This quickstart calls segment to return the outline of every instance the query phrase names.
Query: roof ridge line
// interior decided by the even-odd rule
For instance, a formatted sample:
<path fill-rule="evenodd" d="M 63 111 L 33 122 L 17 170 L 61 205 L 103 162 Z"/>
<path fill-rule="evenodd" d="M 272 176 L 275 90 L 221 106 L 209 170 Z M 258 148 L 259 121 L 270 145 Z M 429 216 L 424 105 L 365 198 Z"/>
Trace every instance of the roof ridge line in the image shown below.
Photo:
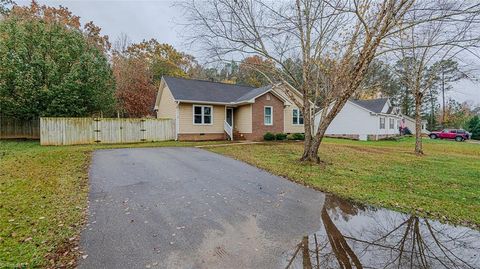
<path fill-rule="evenodd" d="M 162 76 L 165 78 L 169 78 L 185 80 L 202 82 L 213 83 L 227 85 L 241 87 L 249 88 L 253 89 L 260 88 L 262 87 L 254 87 L 245 85 L 235 84 L 230 83 L 213 81 L 201 79 L 194 79 L 178 77 L 168 76 Z"/>

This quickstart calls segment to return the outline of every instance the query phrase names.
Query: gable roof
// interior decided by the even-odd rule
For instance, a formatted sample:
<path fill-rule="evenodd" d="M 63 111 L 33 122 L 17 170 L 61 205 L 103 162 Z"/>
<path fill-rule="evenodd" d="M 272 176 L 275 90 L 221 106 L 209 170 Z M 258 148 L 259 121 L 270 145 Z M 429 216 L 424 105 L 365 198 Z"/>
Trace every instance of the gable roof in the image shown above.
<path fill-rule="evenodd" d="M 251 90 L 245 94 L 236 99 L 235 102 L 245 102 L 255 98 L 271 90 L 273 86 L 269 85 L 267 86 L 262 87 L 258 88 L 255 88 Z"/>
<path fill-rule="evenodd" d="M 381 113 L 383 108 L 388 101 L 388 98 L 378 98 L 380 99 L 360 100 L 349 100 L 352 102 L 366 109 L 375 113 Z M 387 114 L 392 111 L 390 109 L 387 113 Z"/>
<path fill-rule="evenodd" d="M 230 103 L 248 100 L 259 95 L 254 93 L 266 92 L 270 89 L 263 89 L 267 87 L 259 88 L 223 83 L 207 81 L 168 77 L 163 77 L 175 100 L 182 101 L 195 101 L 221 103 Z"/>

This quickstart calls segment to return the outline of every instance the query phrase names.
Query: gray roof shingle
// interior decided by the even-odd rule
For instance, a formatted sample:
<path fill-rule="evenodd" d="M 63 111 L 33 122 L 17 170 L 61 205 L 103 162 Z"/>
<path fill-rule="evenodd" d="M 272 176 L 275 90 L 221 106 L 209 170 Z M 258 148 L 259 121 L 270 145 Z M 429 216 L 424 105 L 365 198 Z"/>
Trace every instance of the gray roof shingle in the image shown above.
<path fill-rule="evenodd" d="M 224 103 L 231 103 L 249 100 L 250 99 L 258 95 L 253 93 L 265 91 L 265 87 L 257 88 L 232 84 L 221 83 L 201 80 L 196 80 L 168 77 L 163 77 L 172 94 L 176 100 L 209 102 Z"/>
<path fill-rule="evenodd" d="M 352 102 L 362 107 L 375 113 L 381 113 L 382 110 L 388 100 L 388 98 L 378 98 L 380 99 L 361 100 L 349 100 Z"/>
<path fill-rule="evenodd" d="M 261 88 L 255 88 L 251 90 L 245 94 L 239 97 L 235 102 L 244 102 L 252 99 L 268 91 L 272 88 L 271 85 L 267 85 L 269 86 L 259 87 Z"/>

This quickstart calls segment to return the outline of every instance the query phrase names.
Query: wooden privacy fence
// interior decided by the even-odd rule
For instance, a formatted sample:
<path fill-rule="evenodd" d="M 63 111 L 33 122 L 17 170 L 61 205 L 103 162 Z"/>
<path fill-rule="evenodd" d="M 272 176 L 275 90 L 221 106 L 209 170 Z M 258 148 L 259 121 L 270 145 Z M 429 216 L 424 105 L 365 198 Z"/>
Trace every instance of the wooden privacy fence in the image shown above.
<path fill-rule="evenodd" d="M 27 120 L 5 117 L 0 116 L 0 139 L 40 139 L 40 123 L 38 118 Z"/>
<path fill-rule="evenodd" d="M 129 143 L 153 141 L 163 141 L 175 139 L 175 121 L 171 119 L 149 119 L 127 118 L 69 118 L 47 117 L 42 117 L 40 120 L 40 141 L 41 145 L 66 145 L 83 144 L 106 143 Z"/>

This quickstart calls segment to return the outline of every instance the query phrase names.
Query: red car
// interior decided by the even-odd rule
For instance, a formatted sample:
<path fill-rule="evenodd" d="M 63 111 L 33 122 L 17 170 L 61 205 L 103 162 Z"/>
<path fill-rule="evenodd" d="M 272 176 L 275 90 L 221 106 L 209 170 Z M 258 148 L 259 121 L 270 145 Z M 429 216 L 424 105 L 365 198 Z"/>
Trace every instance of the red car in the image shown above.
<path fill-rule="evenodd" d="M 469 133 L 462 129 L 445 129 L 441 131 L 434 131 L 429 134 L 430 139 L 438 139 L 436 138 L 445 139 L 453 139 L 459 142 L 469 139 Z"/>

